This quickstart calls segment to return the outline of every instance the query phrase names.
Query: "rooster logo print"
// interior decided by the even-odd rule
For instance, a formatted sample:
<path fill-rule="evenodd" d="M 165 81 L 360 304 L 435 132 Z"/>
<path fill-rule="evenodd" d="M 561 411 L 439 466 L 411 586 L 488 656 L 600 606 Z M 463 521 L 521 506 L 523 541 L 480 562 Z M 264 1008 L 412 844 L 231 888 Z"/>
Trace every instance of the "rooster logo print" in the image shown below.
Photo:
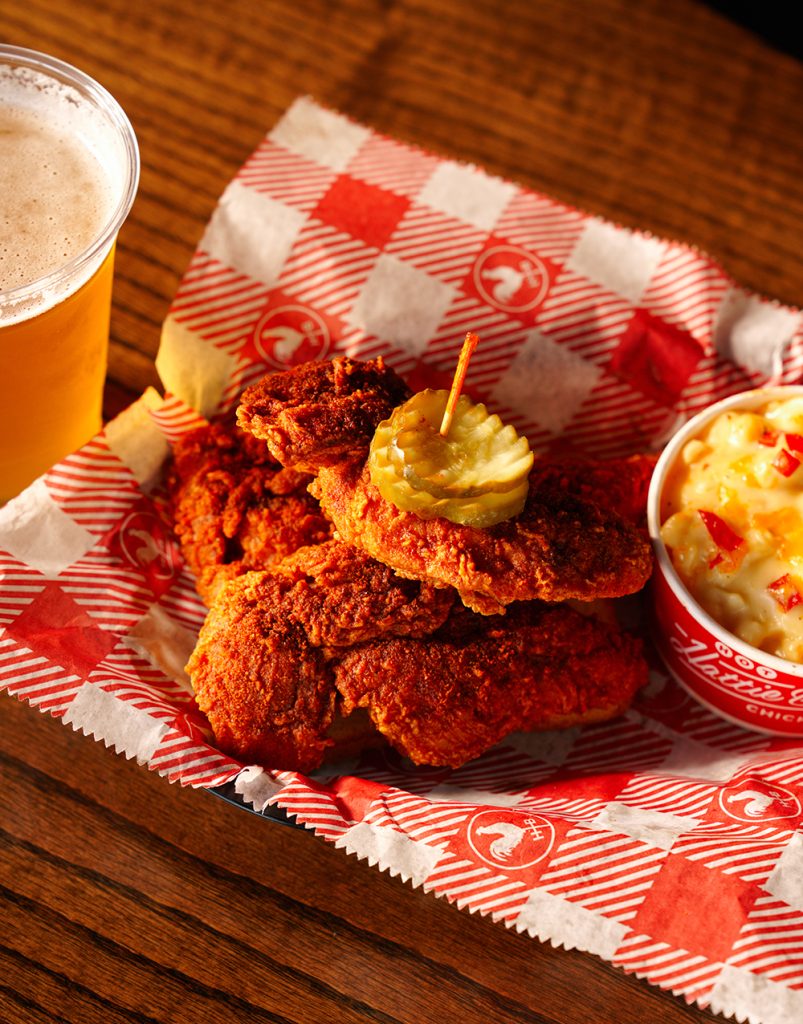
<path fill-rule="evenodd" d="M 509 822 L 500 822 L 480 827 L 476 830 L 478 835 L 495 835 L 499 836 L 490 844 L 489 851 L 492 858 L 506 861 L 520 844 L 525 835 L 524 829 Z"/>
<path fill-rule="evenodd" d="M 531 310 L 542 302 L 549 287 L 549 275 L 542 261 L 524 250 L 514 246 L 495 246 L 482 253 L 474 269 L 474 282 L 478 292 L 485 302 L 503 311 L 516 313 Z"/>
<path fill-rule="evenodd" d="M 548 820 L 538 815 L 498 809 L 480 811 L 469 822 L 467 836 L 470 847 L 479 858 L 490 866 L 507 870 L 519 870 L 530 867 L 546 857 L 554 842 L 554 828 Z"/>
<path fill-rule="evenodd" d="M 305 362 L 325 358 L 331 346 L 330 333 L 322 318 L 312 310 L 303 306 L 290 305 L 269 309 L 262 317 L 255 328 L 254 344 L 262 359 L 271 367 L 282 370 Z"/>
<path fill-rule="evenodd" d="M 180 562 L 173 543 L 167 536 L 164 529 L 155 515 L 141 511 L 136 511 L 127 516 L 120 526 L 119 535 L 120 553 L 129 564 L 144 571 L 155 584 L 163 584 L 172 580 L 179 570 Z"/>
<path fill-rule="evenodd" d="M 803 812 L 803 807 L 799 798 L 791 791 L 777 784 L 767 784 L 753 777 L 749 777 L 732 786 L 720 791 L 719 798 L 720 807 L 728 816 L 737 820 L 752 823 L 799 817 Z"/>

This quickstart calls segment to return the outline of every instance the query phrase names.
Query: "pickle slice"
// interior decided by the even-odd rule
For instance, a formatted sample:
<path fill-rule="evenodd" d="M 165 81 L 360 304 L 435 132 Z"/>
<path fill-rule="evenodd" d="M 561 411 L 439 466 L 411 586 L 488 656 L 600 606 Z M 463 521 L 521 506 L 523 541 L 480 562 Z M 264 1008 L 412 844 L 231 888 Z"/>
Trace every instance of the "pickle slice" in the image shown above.
<path fill-rule="evenodd" d="M 521 512 L 527 497 L 528 487 L 526 479 L 519 487 L 507 492 L 483 495 L 465 499 L 439 499 L 425 491 L 417 491 L 405 480 L 396 475 L 394 467 L 382 456 L 374 460 L 371 466 L 372 480 L 384 498 L 402 510 L 412 512 L 423 519 L 446 518 L 455 523 L 480 527 L 486 527 L 513 517 Z"/>
<path fill-rule="evenodd" d="M 528 491 L 527 479 L 533 460 L 527 441 L 480 404 L 474 404 L 465 396 L 460 396 L 447 438 L 442 437 L 439 431 L 449 392 L 428 390 L 418 394 L 395 410 L 389 419 L 379 424 L 372 443 L 369 464 L 372 480 L 385 498 L 403 510 L 413 512 L 423 518 L 443 517 L 457 523 L 475 526 L 488 526 L 517 515 L 523 507 Z"/>
<path fill-rule="evenodd" d="M 504 426 L 497 415 L 490 415 L 483 404 L 474 404 L 465 395 L 459 398 L 448 437 L 442 437 L 439 428 L 448 396 L 447 391 L 426 391 L 418 394 L 394 412 L 389 422 L 392 436 L 388 457 L 414 487 L 443 498 L 462 498 L 515 489 L 528 474 L 532 464 L 532 454 L 525 438 L 520 438 L 512 426 Z"/>

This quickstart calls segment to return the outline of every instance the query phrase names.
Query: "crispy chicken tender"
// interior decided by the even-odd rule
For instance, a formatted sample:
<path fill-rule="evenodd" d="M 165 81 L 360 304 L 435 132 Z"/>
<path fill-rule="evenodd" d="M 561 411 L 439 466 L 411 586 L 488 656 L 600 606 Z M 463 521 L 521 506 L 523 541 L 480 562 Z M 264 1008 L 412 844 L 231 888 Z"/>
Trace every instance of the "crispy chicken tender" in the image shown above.
<path fill-rule="evenodd" d="M 481 530 L 440 519 L 424 520 L 384 500 L 371 482 L 366 460 L 374 428 L 410 395 L 405 383 L 381 361 L 336 360 L 270 375 L 244 392 L 237 419 L 254 438 L 244 444 L 229 432 L 200 439 L 176 456 L 173 502 L 189 562 L 202 574 L 209 595 L 220 588 L 188 666 L 199 707 L 207 714 L 221 748 L 236 757 L 280 769 L 310 771 L 320 765 L 340 729 L 363 716 L 399 750 L 420 764 L 456 766 L 479 755 L 513 730 L 553 728 L 607 719 L 623 712 L 647 675 L 639 642 L 593 614 L 580 614 L 566 602 L 579 599 L 585 613 L 597 599 L 634 592 L 644 583 L 652 566 L 649 546 L 641 530 L 651 463 L 643 458 L 612 462 L 536 459 L 525 509 L 517 518 Z M 310 501 L 318 520 L 309 543 L 297 550 L 307 529 L 295 508 L 266 502 Z M 330 541 L 321 510 L 330 518 L 337 533 Z M 274 538 L 286 528 L 292 531 L 286 542 Z M 224 584 L 221 579 L 259 567 Z"/>
<path fill-rule="evenodd" d="M 385 640 L 363 644 L 347 652 L 335 666 L 335 684 L 344 698 L 344 712 L 366 707 L 373 722 L 395 748 L 418 764 L 458 766 L 478 756 L 512 731 L 556 728 L 607 720 L 623 712 L 648 675 L 638 640 L 566 607 L 529 602 L 513 606 L 505 617 L 483 617 L 464 611 L 453 615 L 444 627 L 426 640 Z"/>
<path fill-rule="evenodd" d="M 484 615 L 497 613 L 516 600 L 587 600 L 621 596 L 640 589 L 650 575 L 652 559 L 648 540 L 609 503 L 596 501 L 579 484 L 578 474 L 567 471 L 579 486 L 569 487 L 556 470 L 534 477 L 524 510 L 517 518 L 483 529 L 459 525 L 440 518 L 425 520 L 386 501 L 372 484 L 365 458 L 376 426 L 406 395 L 405 385 L 379 360 L 363 363 L 341 358 L 331 363 L 309 363 L 281 373 L 272 374 L 245 391 L 238 413 L 239 424 L 266 442 L 273 455 L 287 467 L 299 467 L 318 474 L 311 488 L 341 538 L 407 577 L 456 588 L 465 604 Z"/>
<path fill-rule="evenodd" d="M 367 451 L 378 423 L 411 395 L 407 385 L 381 358 L 362 362 L 343 357 L 329 361 L 308 363 L 289 371 L 270 374 L 244 391 L 237 414 L 240 427 L 267 442 L 272 455 L 283 465 L 314 474 L 320 466 L 336 464 L 344 455 Z"/>
<path fill-rule="evenodd" d="M 208 718 L 221 748 L 239 759 L 281 769 L 309 772 L 319 766 L 334 740 L 334 726 L 365 709 L 376 730 L 401 752 L 420 764 L 457 766 L 479 755 L 513 730 L 551 728 L 604 720 L 623 712 L 647 677 L 639 642 L 615 627 L 580 614 L 568 606 L 530 602 L 515 604 L 504 617 L 483 617 L 452 603 L 452 593 L 402 580 L 357 551 L 334 541 L 318 547 L 303 549 L 280 567 L 239 577 L 224 586 L 210 612 L 188 666 L 198 705 Z"/>
<path fill-rule="evenodd" d="M 555 456 L 537 456 L 530 474 L 530 489 L 536 490 L 548 485 L 557 487 L 579 498 L 592 501 L 602 508 L 616 512 L 629 522 L 646 530 L 646 510 L 648 491 L 657 456 L 649 454 L 637 454 L 626 457 L 598 460 L 577 457 L 566 459 Z"/>
<path fill-rule="evenodd" d="M 328 733 L 335 719 L 337 694 L 331 665 L 340 650 L 354 644 L 385 636 L 424 637 L 445 621 L 453 601 L 453 594 L 396 577 L 388 568 L 336 540 L 303 549 L 267 571 L 247 573 L 225 584 L 213 605 L 187 667 L 200 709 L 207 715 L 221 749 L 241 759 L 292 770 L 309 771 L 318 766 L 334 738 Z"/>
<path fill-rule="evenodd" d="M 308 643 L 302 629 L 260 617 L 258 606 L 243 593 L 251 573 L 232 580 L 221 589 L 188 666 L 199 708 L 207 716 L 220 749 L 248 764 L 255 763 L 272 768 L 310 772 L 320 765 L 331 741 L 326 734 L 335 716 L 336 693 L 332 671 L 322 652 Z"/>
<path fill-rule="evenodd" d="M 185 560 L 196 576 L 197 589 L 208 605 L 224 582 L 250 569 L 266 567 L 302 546 L 324 541 L 331 535 L 331 526 L 314 499 L 306 492 L 310 477 L 293 469 L 282 468 L 270 454 L 264 443 L 235 427 L 218 424 L 202 426 L 178 440 L 168 478 L 168 490 L 175 531 Z"/>
<path fill-rule="evenodd" d="M 300 625 L 312 645 L 324 648 L 349 646 L 382 636 L 424 637 L 432 633 L 445 621 L 454 601 L 454 593 L 397 576 L 389 568 L 339 541 L 332 540 L 317 546 L 303 548 L 276 565 L 254 582 L 253 595 L 260 605 L 260 614 Z"/>
<path fill-rule="evenodd" d="M 310 489 L 333 522 L 340 537 L 408 577 L 456 587 L 465 605 L 483 614 L 499 613 L 513 601 L 536 599 L 554 601 L 618 597 L 639 590 L 647 580 L 652 566 L 650 546 L 637 529 L 616 512 L 574 495 L 556 481 L 531 488 L 523 511 L 518 517 L 481 530 L 437 518 L 425 520 L 395 507 L 378 493 L 365 464 L 353 458 L 337 466 L 322 467 Z"/>

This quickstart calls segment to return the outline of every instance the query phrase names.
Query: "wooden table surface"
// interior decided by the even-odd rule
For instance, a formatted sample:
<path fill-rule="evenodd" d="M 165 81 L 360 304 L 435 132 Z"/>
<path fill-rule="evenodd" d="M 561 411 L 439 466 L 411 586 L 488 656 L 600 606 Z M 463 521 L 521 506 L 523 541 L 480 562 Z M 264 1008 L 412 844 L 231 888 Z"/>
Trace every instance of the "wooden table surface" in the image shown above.
<path fill-rule="evenodd" d="M 458 0 L 227 0 L 105 0 L 0 0 L 0 39 L 43 50 L 78 65 L 105 84 L 127 109 L 139 137 L 143 164 L 140 194 L 119 241 L 106 412 L 116 412 L 156 378 L 153 361 L 168 304 L 223 187 L 294 97 L 305 92 L 389 134 L 482 166 L 590 211 L 695 244 L 715 255 L 744 286 L 792 303 L 803 303 L 798 254 L 803 228 L 803 66 L 696 1 L 524 0 L 465 2 Z M 0 701 L 2 732 L 2 883 L 0 1019 L 11 1022 L 186 1022 L 236 1021 L 529 1022 L 699 1021 L 716 1019 L 585 955 L 547 947 L 417 892 L 303 832 L 261 820 L 206 793 L 182 790 L 10 699 Z"/>

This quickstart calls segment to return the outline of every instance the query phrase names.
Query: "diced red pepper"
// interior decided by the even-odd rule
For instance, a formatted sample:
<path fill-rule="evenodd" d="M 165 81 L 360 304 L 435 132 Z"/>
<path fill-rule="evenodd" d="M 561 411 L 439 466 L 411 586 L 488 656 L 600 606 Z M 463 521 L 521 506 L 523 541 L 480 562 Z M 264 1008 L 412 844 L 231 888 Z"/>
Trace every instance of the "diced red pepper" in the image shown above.
<path fill-rule="evenodd" d="M 778 440 L 779 436 L 778 432 L 765 428 L 758 439 L 758 443 L 767 447 L 774 447 Z M 803 443 L 803 438 L 800 439 Z"/>
<path fill-rule="evenodd" d="M 800 460 L 791 454 L 785 449 L 781 449 L 772 464 L 775 469 L 785 477 L 790 477 L 800 465 Z"/>
<path fill-rule="evenodd" d="M 783 611 L 788 612 L 803 601 L 803 597 L 788 573 L 768 585 L 768 589 L 771 595 L 779 605 Z"/>
<path fill-rule="evenodd" d="M 709 561 L 708 566 L 709 570 L 715 568 L 722 563 L 723 563 L 724 559 L 723 555 L 718 551 L 713 555 Z"/>
<path fill-rule="evenodd" d="M 785 438 L 786 444 L 790 451 L 798 455 L 803 455 L 803 435 L 794 433 L 786 433 Z"/>
<path fill-rule="evenodd" d="M 699 514 L 709 534 L 717 547 L 727 552 L 732 552 L 744 543 L 743 538 L 736 533 L 722 518 L 715 513 L 706 510 L 698 509 Z"/>

